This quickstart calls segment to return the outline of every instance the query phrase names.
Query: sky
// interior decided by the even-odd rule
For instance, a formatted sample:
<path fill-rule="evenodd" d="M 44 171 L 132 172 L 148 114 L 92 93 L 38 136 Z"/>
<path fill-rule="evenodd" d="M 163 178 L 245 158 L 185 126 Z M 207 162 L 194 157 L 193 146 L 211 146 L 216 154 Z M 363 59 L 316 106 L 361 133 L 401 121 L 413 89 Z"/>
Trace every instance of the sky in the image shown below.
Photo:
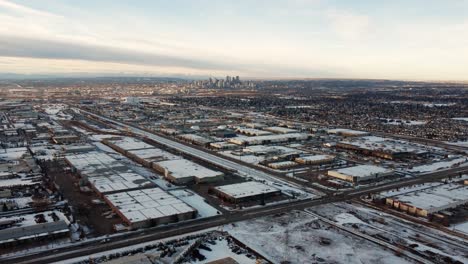
<path fill-rule="evenodd" d="M 73 74 L 163 76 L 212 76 L 239 75 L 245 78 L 349 78 L 427 80 L 468 80 L 468 0 L 294 0 L 137 0 L 0 0 L 0 73 L 31 74 Z"/>

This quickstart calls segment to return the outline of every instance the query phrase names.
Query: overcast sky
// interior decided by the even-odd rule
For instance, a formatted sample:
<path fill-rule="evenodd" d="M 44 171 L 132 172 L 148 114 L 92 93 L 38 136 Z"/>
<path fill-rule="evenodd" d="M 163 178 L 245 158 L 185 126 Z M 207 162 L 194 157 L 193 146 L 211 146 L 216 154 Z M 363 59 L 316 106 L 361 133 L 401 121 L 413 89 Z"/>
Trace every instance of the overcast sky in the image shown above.
<path fill-rule="evenodd" d="M 100 74 L 167 75 L 240 75 L 244 77 L 275 78 L 377 78 L 431 80 L 468 80 L 468 0 L 394 0 L 390 1 L 366 0 L 254 0 L 211 1 L 155 0 L 0 0 L 0 72 L 7 73 L 37 74 L 86 73 Z"/>

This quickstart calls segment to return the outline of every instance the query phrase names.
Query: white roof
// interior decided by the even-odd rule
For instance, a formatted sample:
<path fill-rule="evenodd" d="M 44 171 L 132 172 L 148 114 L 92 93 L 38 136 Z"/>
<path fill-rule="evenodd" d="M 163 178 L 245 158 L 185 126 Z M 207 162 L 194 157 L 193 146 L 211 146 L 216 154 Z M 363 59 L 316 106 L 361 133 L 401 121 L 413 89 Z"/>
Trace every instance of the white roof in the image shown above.
<path fill-rule="evenodd" d="M 429 212 L 435 212 L 440 210 L 438 209 L 444 209 L 452 204 L 459 204 L 468 203 L 468 186 L 464 185 L 456 184 L 444 184 L 435 187 L 426 189 L 419 191 L 399 195 L 392 197 L 395 200 L 423 209 L 427 210 Z"/>
<path fill-rule="evenodd" d="M 195 212 L 196 210 L 177 198 L 159 188 L 150 188 L 152 189 L 136 190 L 137 191 L 123 192 L 106 195 L 106 197 L 131 223 L 142 221 L 186 213 L 191 212 Z"/>
<path fill-rule="evenodd" d="M 104 153 L 93 151 L 93 152 L 71 155 L 65 157 L 68 162 L 83 175 L 87 177 L 89 182 L 101 193 L 106 193 L 116 191 L 132 189 L 143 187 L 151 185 L 151 182 L 144 177 L 130 170 L 123 164 L 108 155 Z"/>
<path fill-rule="evenodd" d="M 294 133 L 298 132 L 298 130 L 282 127 L 274 126 L 272 127 L 264 128 L 264 130 L 265 130 L 276 133 L 285 133 L 283 134 L 290 133 Z"/>
<path fill-rule="evenodd" d="M 370 165 L 360 165 L 356 166 L 345 168 L 334 170 L 335 171 L 341 174 L 342 174 L 355 177 L 366 177 L 375 175 L 379 174 L 383 174 L 392 172 L 392 170 L 381 167 Z"/>
<path fill-rule="evenodd" d="M 396 140 L 388 138 L 384 138 L 375 136 L 365 136 L 367 137 L 357 138 L 359 139 L 341 141 L 340 143 L 351 145 L 364 149 L 394 153 L 402 152 L 417 153 L 422 153 L 427 152 L 427 147 L 419 144 L 407 142 L 407 141 Z"/>
<path fill-rule="evenodd" d="M 265 135 L 269 135 L 273 134 L 271 132 L 258 129 L 250 128 L 237 128 L 236 131 L 240 133 L 244 133 L 244 134 L 260 136 Z"/>
<path fill-rule="evenodd" d="M 191 161 L 186 159 L 178 159 L 176 160 L 169 160 L 155 163 L 170 172 L 173 177 L 178 178 L 184 178 L 188 177 L 203 178 L 216 177 L 224 175 L 222 172 L 212 170 Z"/>
<path fill-rule="evenodd" d="M 240 198 L 258 195 L 271 193 L 280 191 L 279 189 L 259 182 L 255 182 L 251 181 L 252 182 L 246 182 L 235 184 L 226 185 L 217 187 L 215 189 L 229 196 L 236 198 Z"/>
<path fill-rule="evenodd" d="M 132 150 L 128 152 L 142 159 L 149 160 L 149 161 L 154 160 L 168 160 L 181 159 L 181 157 L 168 152 L 157 148 L 149 148 L 151 149 L 146 149 Z"/>
<path fill-rule="evenodd" d="M 361 131 L 349 129 L 338 128 L 336 129 L 330 129 L 326 131 L 330 134 L 339 134 L 343 133 L 353 135 L 365 135 L 369 134 L 369 133 L 365 131 Z"/>
<path fill-rule="evenodd" d="M 112 140 L 107 140 L 112 144 L 113 144 L 122 149 L 126 150 L 130 150 L 145 149 L 153 148 L 155 147 L 142 141 L 141 140 L 130 137 L 123 137 L 118 139 Z"/>
<path fill-rule="evenodd" d="M 289 134 L 279 134 L 271 135 L 259 136 L 240 138 L 238 137 L 230 139 L 229 141 L 236 144 L 260 144 L 265 141 L 269 141 L 273 143 L 276 142 L 284 142 L 290 140 L 290 139 L 303 140 L 308 138 L 308 135 L 303 133 L 291 133 Z"/>
<path fill-rule="evenodd" d="M 296 159 L 296 160 L 313 161 L 317 161 L 333 159 L 335 157 L 331 155 L 309 155 L 307 156 L 303 156 Z"/>

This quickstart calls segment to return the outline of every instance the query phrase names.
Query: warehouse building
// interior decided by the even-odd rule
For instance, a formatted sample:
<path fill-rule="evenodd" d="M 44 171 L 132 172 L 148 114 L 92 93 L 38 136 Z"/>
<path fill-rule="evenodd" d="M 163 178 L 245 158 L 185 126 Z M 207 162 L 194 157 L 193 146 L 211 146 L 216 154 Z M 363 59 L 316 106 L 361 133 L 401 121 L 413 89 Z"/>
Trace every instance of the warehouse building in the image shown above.
<path fill-rule="evenodd" d="M 236 131 L 238 133 L 249 136 L 258 136 L 271 135 L 272 133 L 268 131 L 252 128 L 237 128 Z"/>
<path fill-rule="evenodd" d="M 246 182 L 215 187 L 212 190 L 217 196 L 226 201 L 233 203 L 239 203 L 249 201 L 253 201 L 263 199 L 274 196 L 280 195 L 281 191 L 277 188 L 258 182 L 252 182 Z"/>
<path fill-rule="evenodd" d="M 290 168 L 294 167 L 298 165 L 299 164 L 293 161 L 280 161 L 278 162 L 274 162 L 270 163 L 269 162 L 267 166 L 274 169 L 283 169 Z"/>
<path fill-rule="evenodd" d="M 406 158 L 410 158 L 418 156 L 422 156 L 428 153 L 427 148 L 419 144 L 411 143 L 405 141 L 397 140 L 392 139 L 373 136 L 369 136 L 351 140 L 347 140 L 339 142 L 336 145 L 337 148 L 345 149 L 354 151 L 361 154 L 366 155 L 392 160 Z"/>
<path fill-rule="evenodd" d="M 181 157 L 160 149 L 156 148 L 148 148 L 150 149 L 145 149 L 131 150 L 127 152 L 127 156 L 140 163 L 148 167 L 153 167 L 154 162 L 161 162 L 159 161 L 169 160 L 180 159 Z"/>
<path fill-rule="evenodd" d="M 210 143 L 214 142 L 214 141 L 210 139 L 199 135 L 193 134 L 181 134 L 176 137 L 192 144 L 203 146 L 207 146 Z"/>
<path fill-rule="evenodd" d="M 104 196 L 104 200 L 107 202 L 114 212 L 118 214 L 127 225 L 134 229 L 155 226 L 163 224 L 172 223 L 192 219 L 196 217 L 197 211 L 182 201 L 159 188 L 152 188 L 148 189 L 125 192 L 121 192 Z"/>
<path fill-rule="evenodd" d="M 268 127 L 263 129 L 266 131 L 268 131 L 277 134 L 283 134 L 296 133 L 299 131 L 294 129 L 284 127 L 274 126 L 273 127 Z"/>
<path fill-rule="evenodd" d="M 310 137 L 309 136 L 308 134 L 300 133 L 292 133 L 288 134 L 279 134 L 273 135 L 257 136 L 251 137 L 235 138 L 229 139 L 229 142 L 239 145 L 259 145 L 275 143 L 293 142 L 296 141 L 306 140 Z"/>
<path fill-rule="evenodd" d="M 382 179 L 393 175 L 393 171 L 389 169 L 371 165 L 360 165 L 356 166 L 334 170 L 327 171 L 327 176 L 331 177 L 346 181 L 351 182 L 355 184 L 366 182 L 377 181 Z"/>
<path fill-rule="evenodd" d="M 56 211 L 47 211 L 39 213 L 19 215 L 10 217 L 4 217 L 0 219 L 0 248 L 18 245 L 18 244 L 25 243 L 36 240 L 42 240 L 50 242 L 53 239 L 63 237 L 69 235 L 69 222 L 63 213 Z"/>
<path fill-rule="evenodd" d="M 331 129 L 327 130 L 328 135 L 329 134 L 333 134 L 342 136 L 347 137 L 357 137 L 366 136 L 370 134 L 370 133 L 365 131 L 361 131 L 349 129 L 336 128 L 338 129 Z"/>
<path fill-rule="evenodd" d="M 224 174 L 221 172 L 212 170 L 191 161 L 186 159 L 178 159 L 174 160 L 170 160 L 159 162 L 154 163 L 154 168 L 162 173 L 166 179 L 174 183 L 179 184 L 185 184 L 193 182 L 200 183 L 212 182 L 219 181 L 224 179 Z"/>
<path fill-rule="evenodd" d="M 454 183 L 452 184 L 445 184 L 430 188 L 389 197 L 385 199 L 386 204 L 394 208 L 405 212 L 409 214 L 423 217 L 427 217 L 445 210 L 457 207 L 468 203 L 468 186 Z"/>
<path fill-rule="evenodd" d="M 320 165 L 330 163 L 334 161 L 335 157 L 331 155 L 306 155 L 308 156 L 304 156 L 296 158 L 295 161 L 296 162 L 300 164 L 307 165 Z"/>
<path fill-rule="evenodd" d="M 104 139 L 103 142 L 104 143 L 112 148 L 122 154 L 127 155 L 128 151 L 146 149 L 151 149 L 155 147 L 142 141 L 138 139 L 130 137 L 119 137 L 121 138 L 116 138 Z"/>
<path fill-rule="evenodd" d="M 66 162 L 72 167 L 73 171 L 77 172 L 82 178 L 88 181 L 93 189 L 99 194 L 104 194 L 127 190 L 133 190 L 151 187 L 155 185 L 144 177 L 132 171 L 125 165 L 104 153 L 98 152 L 90 152 L 81 154 L 67 155 L 65 158 Z"/>

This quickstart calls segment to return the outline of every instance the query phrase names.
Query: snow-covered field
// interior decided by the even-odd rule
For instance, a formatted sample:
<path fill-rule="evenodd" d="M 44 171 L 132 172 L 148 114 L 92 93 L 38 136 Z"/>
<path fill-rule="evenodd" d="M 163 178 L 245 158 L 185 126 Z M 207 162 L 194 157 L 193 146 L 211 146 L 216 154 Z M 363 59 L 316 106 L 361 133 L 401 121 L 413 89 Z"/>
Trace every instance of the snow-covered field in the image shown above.
<path fill-rule="evenodd" d="M 217 240 L 215 245 L 206 244 L 211 250 L 211 251 L 203 249 L 199 250 L 201 254 L 207 258 L 202 261 L 195 261 L 189 262 L 194 264 L 205 263 L 229 257 L 233 259 L 239 263 L 246 264 L 255 264 L 257 260 L 248 258 L 245 254 L 237 254 L 233 252 L 229 247 L 228 242 L 225 238 L 220 240 Z"/>
<path fill-rule="evenodd" d="M 440 231 L 422 225 L 409 222 L 373 209 L 354 204 L 338 203 L 337 204 L 320 206 L 309 209 L 322 216 L 332 220 L 343 226 L 351 226 L 359 232 L 389 241 L 395 244 L 409 245 L 422 254 L 427 254 L 428 258 L 434 257 L 432 253 L 439 254 L 440 258 L 449 257 L 462 263 L 468 263 L 468 248 L 466 245 L 467 241 L 463 241 L 463 239 L 449 235 Z M 467 228 L 463 226 L 459 228 Z"/>
<path fill-rule="evenodd" d="M 394 252 L 387 250 L 372 243 L 344 232 L 323 222 L 304 212 L 292 212 L 280 215 L 265 217 L 233 224 L 224 227 L 224 230 L 229 232 L 233 236 L 242 241 L 248 246 L 278 263 L 282 261 L 290 261 L 290 263 L 313 263 L 317 262 L 330 263 L 413 263 L 402 257 L 397 256 Z"/>

